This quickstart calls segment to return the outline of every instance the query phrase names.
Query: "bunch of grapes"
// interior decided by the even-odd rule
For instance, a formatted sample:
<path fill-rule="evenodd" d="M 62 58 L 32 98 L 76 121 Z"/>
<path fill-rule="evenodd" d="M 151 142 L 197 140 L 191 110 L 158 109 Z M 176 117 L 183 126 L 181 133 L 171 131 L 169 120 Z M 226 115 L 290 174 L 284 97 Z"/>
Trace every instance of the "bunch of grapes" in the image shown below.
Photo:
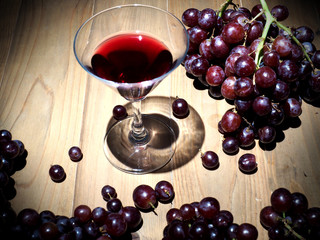
<path fill-rule="evenodd" d="M 7 232 L 8 228 L 15 224 L 17 217 L 16 213 L 11 206 L 10 201 L 16 196 L 15 181 L 12 177 L 16 171 L 20 171 L 24 168 L 26 164 L 26 160 L 28 153 L 25 149 L 24 144 L 19 140 L 13 140 L 10 131 L 6 130 L 0 130 L 0 235 L 5 237 L 5 232 Z"/>
<path fill-rule="evenodd" d="M 185 203 L 179 208 L 171 208 L 166 215 L 167 224 L 163 232 L 163 240 L 183 240 L 187 239 L 208 240 L 220 239 L 241 240 L 256 240 L 258 237 L 258 232 L 255 226 L 249 223 L 237 224 L 233 222 L 233 216 L 231 212 L 227 210 L 220 210 L 220 203 L 216 198 L 210 197 L 205 197 L 199 202 Z"/>
<path fill-rule="evenodd" d="M 297 192 L 291 193 L 287 188 L 277 188 L 271 195 L 270 201 L 271 205 L 263 208 L 260 213 L 260 221 L 263 227 L 267 229 L 269 238 L 272 240 L 301 239 L 315 240 L 320 239 L 320 207 L 309 207 L 307 198 L 304 194 Z"/>
<path fill-rule="evenodd" d="M 309 27 L 303 26 L 296 28 L 289 28 L 279 23 L 290 15 L 287 7 L 280 5 L 274 6 L 270 12 L 265 1 L 261 0 L 261 4 L 254 6 L 251 11 L 244 7 L 239 7 L 228 1 L 222 6 L 221 10 L 217 12 L 210 8 L 200 10 L 193 8 L 187 9 L 182 15 L 182 21 L 188 27 L 187 31 L 189 35 L 189 51 L 183 63 L 188 76 L 205 85 L 209 90 L 210 95 L 217 99 L 225 99 L 234 106 L 224 114 L 219 122 L 218 129 L 225 137 L 222 147 L 226 154 L 235 154 L 241 147 L 246 149 L 254 146 L 255 139 L 258 139 L 261 146 L 268 146 L 275 142 L 277 132 L 282 131 L 284 125 L 292 120 L 297 119 L 302 112 L 301 105 L 303 100 L 309 103 L 314 103 L 320 101 L 320 70 L 320 51 L 313 45 L 314 33 Z M 227 8 L 231 4 L 234 8 Z"/>

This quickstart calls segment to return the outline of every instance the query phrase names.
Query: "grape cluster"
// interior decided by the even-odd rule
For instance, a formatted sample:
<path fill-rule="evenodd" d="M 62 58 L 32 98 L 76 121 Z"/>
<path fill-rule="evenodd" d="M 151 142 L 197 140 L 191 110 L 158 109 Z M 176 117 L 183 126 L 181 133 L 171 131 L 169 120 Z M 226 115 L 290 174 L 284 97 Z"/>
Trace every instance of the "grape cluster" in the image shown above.
<path fill-rule="evenodd" d="M 163 240 L 184 240 L 188 239 L 207 240 L 226 239 L 235 240 L 256 240 L 258 237 L 258 232 L 255 226 L 249 223 L 237 224 L 233 222 L 234 218 L 231 212 L 227 210 L 221 210 L 219 201 L 213 197 L 205 197 L 199 202 L 186 203 L 180 206 L 180 208 L 171 208 L 166 215 L 167 224 L 163 231 Z"/>
<path fill-rule="evenodd" d="M 227 8 L 231 1 L 227 1 L 218 12 L 208 8 L 201 10 L 190 8 L 184 11 L 182 15 L 182 21 L 188 27 L 187 31 L 189 35 L 189 50 L 183 64 L 188 76 L 208 88 L 209 94 L 216 99 L 224 99 L 234 106 L 225 112 L 218 124 L 219 132 L 225 136 L 221 146 L 226 154 L 236 154 L 240 148 L 249 149 L 253 147 L 257 138 L 262 148 L 274 145 L 277 134 L 286 129 L 289 122 L 299 117 L 302 112 L 302 100 L 314 104 L 320 101 L 320 70 L 320 51 L 313 45 L 314 33 L 307 25 L 296 28 L 289 28 L 278 22 L 284 20 L 290 15 L 287 7 L 280 5 L 274 6 L 270 11 L 264 0 L 264 5 L 259 4 L 254 6 L 251 11 L 244 7 L 239 7 L 231 3 L 235 8 Z"/>
<path fill-rule="evenodd" d="M 268 232 L 269 239 L 273 240 L 300 239 L 300 240 L 304 239 L 313 240 L 320 239 L 320 207 L 309 207 L 307 197 L 303 193 L 297 192 L 291 193 L 287 188 L 277 188 L 271 195 L 270 199 L 271 205 L 264 207 L 260 212 L 260 221 L 262 225 Z"/>

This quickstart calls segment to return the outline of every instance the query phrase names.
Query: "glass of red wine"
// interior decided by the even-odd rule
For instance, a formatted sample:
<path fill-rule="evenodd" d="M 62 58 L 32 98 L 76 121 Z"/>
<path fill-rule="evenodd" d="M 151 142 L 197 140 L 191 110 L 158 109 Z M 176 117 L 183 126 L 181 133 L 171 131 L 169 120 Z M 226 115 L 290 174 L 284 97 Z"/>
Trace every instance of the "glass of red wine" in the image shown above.
<path fill-rule="evenodd" d="M 155 114 L 141 114 L 141 101 L 167 76 L 182 63 L 187 53 L 189 40 L 187 32 L 182 22 L 171 13 L 156 7 L 138 4 L 118 6 L 104 10 L 96 14 L 83 23 L 77 32 L 74 41 L 74 52 L 77 60 L 80 64 L 91 76 L 104 82 L 132 104 L 133 113 L 124 119 L 116 122 L 108 128 L 104 140 L 104 151 L 111 164 L 122 171 L 139 174 L 152 172 L 161 168 L 171 160 L 175 151 L 176 136 L 169 121 L 164 121 Z"/>

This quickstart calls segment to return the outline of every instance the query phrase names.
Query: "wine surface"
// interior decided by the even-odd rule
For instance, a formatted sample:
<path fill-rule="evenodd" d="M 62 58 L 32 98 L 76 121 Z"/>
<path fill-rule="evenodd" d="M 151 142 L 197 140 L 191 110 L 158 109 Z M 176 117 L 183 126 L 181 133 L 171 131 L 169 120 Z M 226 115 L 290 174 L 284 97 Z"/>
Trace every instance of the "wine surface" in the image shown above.
<path fill-rule="evenodd" d="M 94 74 L 102 78 L 116 82 L 123 83 L 137 83 L 156 78 L 168 72 L 172 67 L 172 55 L 166 46 L 158 40 L 149 36 L 140 34 L 131 33 L 129 34 L 124 34 L 115 36 L 104 41 L 98 46 L 91 60 L 91 63 Z"/>

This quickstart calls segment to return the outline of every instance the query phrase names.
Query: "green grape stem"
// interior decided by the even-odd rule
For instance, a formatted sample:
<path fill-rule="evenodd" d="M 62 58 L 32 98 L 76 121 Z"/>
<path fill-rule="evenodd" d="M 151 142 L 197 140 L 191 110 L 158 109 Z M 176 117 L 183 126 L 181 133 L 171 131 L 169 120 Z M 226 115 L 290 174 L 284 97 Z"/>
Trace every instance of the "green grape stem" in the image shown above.
<path fill-rule="evenodd" d="M 302 240 L 306 240 L 305 238 L 300 235 L 295 231 L 294 230 L 290 225 L 291 221 L 290 223 L 286 218 L 285 212 L 283 212 L 282 215 L 282 217 L 278 217 L 277 220 L 282 222 L 289 232 L 294 235 L 297 239 Z"/>
<path fill-rule="evenodd" d="M 305 238 L 300 235 L 295 231 L 294 231 L 290 225 L 284 220 L 283 221 L 284 225 L 289 231 L 291 233 L 298 239 L 302 240 L 306 240 Z"/>
<path fill-rule="evenodd" d="M 223 12 L 227 9 L 230 4 L 234 4 L 232 2 L 232 0 L 225 0 L 227 1 L 223 4 L 222 5 L 219 11 L 218 16 L 221 17 L 222 17 Z"/>
<path fill-rule="evenodd" d="M 314 65 L 304 47 L 296 37 L 292 34 L 291 30 L 282 24 L 277 21 L 272 15 L 265 0 L 260 0 L 261 5 L 266 18 L 266 22 L 264 28 L 261 38 L 260 37 L 261 40 L 258 45 L 256 52 L 255 61 L 257 68 L 259 68 L 263 55 L 263 47 L 270 27 L 272 23 L 274 23 L 280 28 L 287 32 L 292 39 L 302 50 L 304 55 L 310 64 L 312 68 L 313 69 L 314 69 Z"/>

